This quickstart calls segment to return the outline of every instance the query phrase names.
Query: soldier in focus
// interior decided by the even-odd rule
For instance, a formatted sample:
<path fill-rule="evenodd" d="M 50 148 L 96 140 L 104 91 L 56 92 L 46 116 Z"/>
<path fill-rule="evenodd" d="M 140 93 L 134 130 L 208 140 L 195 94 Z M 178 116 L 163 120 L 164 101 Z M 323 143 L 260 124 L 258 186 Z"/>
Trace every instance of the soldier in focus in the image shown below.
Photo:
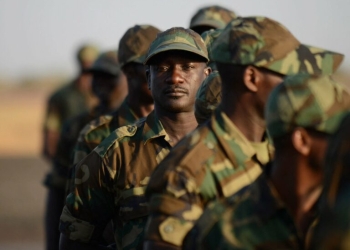
<path fill-rule="evenodd" d="M 212 6 L 207 6 L 199 9 L 194 15 L 191 19 L 190 22 L 189 28 L 195 31 L 199 34 L 201 34 L 206 31 L 213 29 L 222 29 L 233 19 L 237 17 L 237 15 L 232 11 L 220 6 L 214 5 Z"/>
<path fill-rule="evenodd" d="M 326 155 L 325 164 L 325 173 L 323 194 L 320 200 L 320 213 L 319 220 L 312 238 L 312 250 L 319 250 L 334 249 L 341 250 L 346 250 L 350 248 L 350 241 L 349 237 L 350 227 L 350 213 L 349 215 L 350 203 L 349 197 L 350 191 L 350 135 L 349 131 L 350 121 L 350 111 L 344 118 L 338 130 L 329 140 L 329 144 Z"/>
<path fill-rule="evenodd" d="M 215 202 L 209 205 L 188 235 L 184 242 L 184 249 L 292 249 L 296 250 L 309 249 L 309 242 L 317 214 L 317 204 L 322 188 L 322 182 L 324 174 L 323 162 L 329 136 L 336 131 L 343 117 L 350 110 L 350 96 L 339 83 L 334 82 L 329 76 L 316 77 L 307 75 L 297 75 L 286 78 L 284 82 L 273 90 L 269 98 L 266 109 L 266 121 L 269 134 L 272 138 L 275 146 L 275 156 L 273 161 L 264 166 L 264 170 L 257 180 L 234 195 L 220 202 Z"/>
<path fill-rule="evenodd" d="M 216 63 L 222 80 L 222 97 L 220 109 L 216 109 L 210 120 L 193 132 L 178 144 L 153 172 L 146 191 L 146 195 L 149 199 L 150 215 L 145 237 L 145 246 L 151 246 L 145 249 L 180 249 L 184 238 L 209 202 L 224 197 L 229 197 L 242 188 L 252 183 L 262 173 L 262 166 L 271 161 L 273 152 L 272 148 L 267 136 L 264 115 L 265 104 L 272 89 L 283 81 L 285 76 L 301 73 L 330 74 L 338 67 L 343 58 L 342 55 L 302 44 L 281 24 L 271 19 L 264 17 L 235 18 L 222 32 L 212 45 L 211 56 Z"/>
<path fill-rule="evenodd" d="M 120 108 L 108 115 L 100 117 L 86 125 L 80 134 L 74 154 L 74 163 L 77 163 L 84 158 L 97 146 L 116 129 L 122 126 L 132 124 L 141 118 L 147 116 L 154 108 L 153 98 L 149 89 L 145 71 L 145 67 L 143 63 L 146 57 L 150 44 L 156 37 L 160 30 L 153 26 L 149 25 L 135 25 L 127 30 L 119 42 L 118 57 L 122 70 L 126 76 L 128 85 L 128 96 L 123 102 Z"/>
<path fill-rule="evenodd" d="M 60 216 L 64 205 L 69 169 L 71 167 L 73 158 L 73 150 L 80 131 L 87 123 L 96 117 L 109 112 L 114 109 L 115 103 L 121 102 L 115 98 L 124 98 L 127 93 L 126 83 L 119 67 L 116 51 L 112 51 L 101 54 L 89 69 L 85 69 L 85 72 L 92 74 L 92 90 L 99 100 L 99 104 L 90 111 L 84 112 L 66 121 L 63 125 L 57 147 L 56 154 L 53 160 L 53 170 L 47 175 L 51 178 L 45 180 L 49 182 L 50 187 L 46 210 L 45 223 L 47 235 L 55 233 L 56 235 L 53 242 L 49 242 L 46 244 L 55 244 L 56 249 L 58 249 L 60 231 L 58 229 Z M 48 241 L 53 238 L 47 238 Z"/>
<path fill-rule="evenodd" d="M 144 230 L 148 215 L 148 207 L 144 194 L 150 175 L 159 162 L 166 156 L 171 148 L 182 138 L 198 126 L 194 116 L 194 107 L 195 95 L 201 83 L 210 73 L 211 69 L 207 67 L 208 57 L 206 48 L 202 39 L 197 33 L 189 29 L 179 28 L 172 28 L 159 34 L 151 45 L 144 63 L 148 66 L 147 77 L 154 101 L 154 111 L 133 125 L 118 128 L 85 158 L 78 163 L 75 175 L 75 190 L 67 198 L 67 202 L 62 214 L 60 227 L 61 233 L 60 249 L 99 249 L 98 242 L 107 223 L 113 218 L 115 229 L 115 238 L 119 249 L 142 249 Z"/>

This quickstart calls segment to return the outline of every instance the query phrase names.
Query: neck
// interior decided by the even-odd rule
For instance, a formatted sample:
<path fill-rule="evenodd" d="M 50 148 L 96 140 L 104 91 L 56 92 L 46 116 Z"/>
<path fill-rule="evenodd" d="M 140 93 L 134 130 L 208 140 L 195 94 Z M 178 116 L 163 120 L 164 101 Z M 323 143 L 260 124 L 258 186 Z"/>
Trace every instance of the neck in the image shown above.
<path fill-rule="evenodd" d="M 179 141 L 186 135 L 196 129 L 198 125 L 193 112 L 171 113 L 165 112 L 160 109 L 155 109 L 155 110 L 157 116 L 160 120 L 167 134 L 169 135 L 170 139 L 170 144 L 173 146 Z"/>
<path fill-rule="evenodd" d="M 245 136 L 249 141 L 254 142 L 261 142 L 262 139 L 266 130 L 266 127 L 264 119 L 260 117 L 260 116 L 256 110 L 253 106 L 249 104 L 249 100 L 238 99 L 230 97 L 225 99 L 223 95 L 222 106 L 223 113 L 224 111 L 228 117 L 235 125 Z"/>
<path fill-rule="evenodd" d="M 145 102 L 141 99 L 135 96 L 131 95 L 129 95 L 127 101 L 127 103 L 136 116 L 142 118 L 140 117 L 145 117 L 154 109 L 154 105 L 153 102 Z"/>
<path fill-rule="evenodd" d="M 302 237 L 305 238 L 307 232 L 311 224 L 315 218 L 313 212 L 317 201 L 321 192 L 322 174 L 318 171 L 314 170 L 308 165 L 307 160 L 292 154 L 288 152 L 283 153 L 279 151 L 274 160 L 270 177 L 272 182 L 276 188 L 281 199 L 287 207 L 294 219 L 298 231 L 302 233 Z"/>

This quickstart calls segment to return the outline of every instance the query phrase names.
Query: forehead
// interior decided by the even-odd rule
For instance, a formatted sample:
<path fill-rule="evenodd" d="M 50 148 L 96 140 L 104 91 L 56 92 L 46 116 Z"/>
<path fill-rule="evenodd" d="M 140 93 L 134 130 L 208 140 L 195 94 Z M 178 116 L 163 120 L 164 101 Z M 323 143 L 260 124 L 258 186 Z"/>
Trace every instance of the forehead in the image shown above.
<path fill-rule="evenodd" d="M 200 56 L 194 53 L 186 51 L 180 50 L 172 50 L 168 51 L 162 52 L 156 55 L 152 58 L 151 66 L 153 65 L 157 65 L 165 63 L 177 63 L 192 62 L 196 62 L 205 64 L 205 59 Z"/>

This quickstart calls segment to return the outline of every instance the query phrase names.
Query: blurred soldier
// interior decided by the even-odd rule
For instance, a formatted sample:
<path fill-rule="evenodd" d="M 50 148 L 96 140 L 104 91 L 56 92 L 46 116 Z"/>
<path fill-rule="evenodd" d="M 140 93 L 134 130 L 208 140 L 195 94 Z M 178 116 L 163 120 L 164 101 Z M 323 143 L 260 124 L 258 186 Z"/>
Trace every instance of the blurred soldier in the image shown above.
<path fill-rule="evenodd" d="M 61 129 L 63 124 L 66 120 L 75 116 L 82 112 L 87 111 L 94 100 L 91 99 L 91 74 L 84 71 L 90 67 L 98 55 L 97 49 L 91 45 L 84 45 L 77 51 L 77 59 L 80 69 L 79 75 L 72 82 L 56 91 L 49 97 L 46 116 L 44 124 L 44 132 L 43 155 L 50 160 L 54 157 Z"/>
<path fill-rule="evenodd" d="M 184 243 L 185 249 L 298 249 L 309 249 L 308 244 L 317 213 L 317 202 L 322 189 L 323 169 L 323 160 L 329 135 L 336 131 L 342 119 L 350 107 L 350 96 L 341 85 L 333 81 L 329 76 L 317 77 L 311 77 L 307 75 L 296 75 L 288 78 L 272 91 L 266 109 L 266 121 L 269 134 L 272 138 L 275 146 L 275 159 L 265 166 L 263 174 L 253 183 L 236 194 L 222 202 L 217 202 L 210 204 L 187 237 Z"/>
<path fill-rule="evenodd" d="M 337 132 L 330 139 L 325 162 L 325 174 L 323 195 L 320 201 L 320 216 L 318 226 L 317 224 L 312 242 L 312 250 L 319 250 L 333 249 L 342 250 L 346 250 L 350 249 L 350 240 L 349 236 L 350 228 L 350 195 L 350 129 L 350 114 L 349 112 L 343 120 Z"/>
<path fill-rule="evenodd" d="M 144 191 L 152 171 L 176 143 L 198 125 L 194 116 L 194 107 L 195 95 L 200 85 L 210 72 L 210 68 L 207 67 L 208 57 L 206 48 L 200 36 L 190 29 L 178 28 L 173 28 L 158 34 L 150 47 L 145 63 L 149 68 L 147 75 L 149 84 L 155 104 L 153 112 L 133 125 L 125 126 L 117 129 L 76 166 L 75 191 L 67 197 L 67 202 L 61 217 L 61 249 L 84 249 L 88 246 L 95 246 L 95 242 L 99 240 L 102 232 L 107 223 L 113 218 L 115 227 L 115 239 L 121 249 L 142 249 L 144 230 L 148 214 L 148 207 L 144 195 Z"/>
<path fill-rule="evenodd" d="M 74 154 L 74 163 L 77 163 L 85 157 L 97 146 L 116 129 L 122 126 L 128 125 L 133 123 L 139 119 L 146 116 L 152 111 L 154 106 L 152 96 L 148 86 L 145 70 L 143 62 L 146 57 L 150 44 L 156 37 L 160 30 L 150 25 L 135 25 L 127 30 L 119 42 L 118 57 L 122 70 L 126 76 L 128 84 L 128 96 L 118 110 L 109 115 L 101 117 L 91 122 L 81 131 Z"/>
<path fill-rule="evenodd" d="M 212 29 L 223 29 L 232 19 L 237 17 L 237 15 L 232 11 L 220 6 L 215 5 L 213 6 L 209 6 L 199 9 L 191 19 L 190 23 L 189 28 L 195 31 L 200 34 L 201 34 L 206 31 Z"/>
<path fill-rule="evenodd" d="M 251 184 L 262 172 L 261 166 L 271 160 L 272 153 L 271 146 L 267 137 L 264 116 L 264 108 L 270 91 L 282 81 L 285 75 L 293 75 L 301 72 L 330 74 L 338 67 L 343 58 L 342 55 L 301 44 L 285 27 L 273 20 L 263 17 L 235 18 L 225 29 L 212 45 L 211 56 L 217 64 L 222 81 L 222 95 L 221 108 L 216 110 L 211 119 L 180 142 L 161 163 L 152 174 L 146 193 L 150 201 L 150 218 L 145 239 L 151 245 L 161 245 L 167 249 L 179 249 L 185 236 L 202 213 L 208 202 L 223 197 L 229 197 L 245 186 Z"/>
<path fill-rule="evenodd" d="M 45 220 L 47 244 L 47 249 L 58 249 L 60 231 L 58 229 L 60 216 L 64 205 L 66 185 L 69 167 L 71 166 L 73 150 L 80 131 L 88 122 L 97 117 L 112 110 L 116 102 L 114 98 L 124 98 L 127 93 L 126 84 L 119 67 L 116 51 L 111 51 L 101 55 L 94 63 L 91 68 L 85 70 L 93 75 L 92 83 L 92 90 L 99 100 L 99 105 L 89 112 L 87 111 L 68 120 L 64 123 L 61 133 L 53 163 L 53 169 L 48 175 L 46 182 L 49 188 L 48 200 L 47 203 Z"/>

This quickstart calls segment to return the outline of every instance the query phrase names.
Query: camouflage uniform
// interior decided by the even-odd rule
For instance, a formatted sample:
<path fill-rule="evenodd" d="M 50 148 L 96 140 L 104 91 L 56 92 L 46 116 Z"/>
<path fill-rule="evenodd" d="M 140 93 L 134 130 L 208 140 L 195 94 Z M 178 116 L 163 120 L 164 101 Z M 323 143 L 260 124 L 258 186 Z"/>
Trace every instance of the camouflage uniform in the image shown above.
<path fill-rule="evenodd" d="M 270 162 L 264 169 L 264 173 L 254 182 L 234 195 L 222 201 L 214 202 L 207 207 L 202 216 L 188 235 L 184 243 L 184 249 L 293 249 L 307 249 L 302 239 L 309 239 L 312 234 L 312 227 L 309 228 L 308 234 L 304 237 L 297 229 L 287 207 L 283 203 L 273 185 L 269 180 Z M 341 85 L 335 82 L 329 76 L 317 77 L 312 77 L 305 75 L 287 77 L 284 82 L 272 91 L 266 110 L 267 128 L 273 138 L 287 134 L 297 127 L 313 128 L 319 131 L 331 134 L 336 130 L 340 122 L 350 107 L 350 96 Z"/>
<path fill-rule="evenodd" d="M 171 148 L 170 138 L 164 129 L 155 111 L 146 117 L 141 119 L 133 125 L 128 125 L 117 129 L 76 166 L 75 190 L 67 198 L 66 206 L 63 211 L 61 218 L 60 231 L 71 240 L 83 242 L 91 244 L 98 241 L 104 228 L 109 221 L 113 218 L 115 230 L 115 238 L 119 249 L 142 249 L 143 234 L 148 214 L 148 206 L 144 194 L 145 189 L 153 170 L 168 153 Z M 208 61 L 206 48 L 200 36 L 194 32 L 180 28 L 173 28 L 159 34 L 151 45 L 145 63 L 150 63 L 154 56 L 170 50 L 181 50 L 196 54 Z"/>
<path fill-rule="evenodd" d="M 232 19 L 237 17 L 237 15 L 232 11 L 220 6 L 214 5 L 215 6 L 210 6 L 201 8 L 197 11 L 191 19 L 190 22 L 189 28 L 201 34 L 203 30 L 204 31 L 211 29 L 223 29 Z"/>
<path fill-rule="evenodd" d="M 146 193 L 150 200 L 150 218 L 145 239 L 151 241 L 162 241 L 180 247 L 187 232 L 192 228 L 193 224 L 200 216 L 203 210 L 210 201 L 232 195 L 245 186 L 252 183 L 262 172 L 261 165 L 267 163 L 266 155 L 260 155 L 252 145 L 224 113 L 217 109 L 211 119 L 177 144 L 171 152 L 157 168 L 152 175 Z M 268 69 L 281 74 L 291 75 L 301 72 L 330 74 L 338 67 L 343 57 L 339 54 L 301 44 L 285 27 L 273 20 L 263 17 L 235 18 L 214 42 L 209 56 L 216 62 L 240 65 L 251 65 Z M 265 151 L 271 152 L 268 141 L 265 139 Z"/>
<path fill-rule="evenodd" d="M 350 136 L 349 130 L 350 120 L 350 112 L 343 120 L 338 130 L 330 139 L 325 162 L 325 175 L 323 196 L 320 201 L 320 215 L 319 222 L 315 230 L 311 249 L 316 250 L 336 249 L 343 250 L 350 248 L 350 241 L 349 237 L 350 227 L 350 220 L 349 211 L 350 205 L 349 201 L 350 187 L 350 175 L 349 168 L 350 142 L 349 144 Z"/>
<path fill-rule="evenodd" d="M 86 125 L 84 129 L 81 132 L 74 153 L 74 163 L 77 163 L 85 157 L 106 138 L 108 137 L 111 132 L 120 127 L 134 123 L 140 118 L 131 109 L 128 104 L 128 98 L 126 98 L 119 109 L 108 115 L 102 116 Z M 145 59 L 149 46 L 156 36 L 156 34 L 161 31 L 151 25 L 136 25 L 127 31 L 119 43 L 118 58 L 122 67 L 129 63 L 142 63 Z"/>

